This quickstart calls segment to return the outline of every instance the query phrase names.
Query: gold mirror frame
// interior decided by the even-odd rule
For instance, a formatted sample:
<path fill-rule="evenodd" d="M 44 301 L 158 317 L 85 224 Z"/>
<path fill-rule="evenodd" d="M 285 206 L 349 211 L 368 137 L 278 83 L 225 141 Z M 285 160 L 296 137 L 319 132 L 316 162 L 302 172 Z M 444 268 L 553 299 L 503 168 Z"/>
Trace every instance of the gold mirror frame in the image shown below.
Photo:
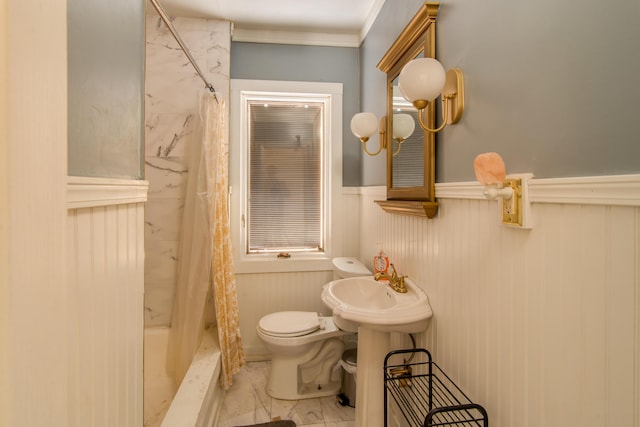
<path fill-rule="evenodd" d="M 439 3 L 433 2 L 425 2 L 377 65 L 379 69 L 387 74 L 387 127 L 390 131 L 386 133 L 387 153 L 387 200 L 375 202 L 387 212 L 432 218 L 437 214 L 438 204 L 435 197 L 435 134 L 428 132 L 424 132 L 424 148 L 423 185 L 411 187 L 394 187 L 393 178 L 393 155 L 395 143 L 392 138 L 393 120 L 393 83 L 406 63 L 420 55 L 427 57 L 435 58 L 435 23 L 439 8 Z M 430 127 L 434 127 L 435 121 L 435 111 L 430 107 L 427 111 L 427 123 Z M 423 130 L 416 125 L 416 132 Z"/>

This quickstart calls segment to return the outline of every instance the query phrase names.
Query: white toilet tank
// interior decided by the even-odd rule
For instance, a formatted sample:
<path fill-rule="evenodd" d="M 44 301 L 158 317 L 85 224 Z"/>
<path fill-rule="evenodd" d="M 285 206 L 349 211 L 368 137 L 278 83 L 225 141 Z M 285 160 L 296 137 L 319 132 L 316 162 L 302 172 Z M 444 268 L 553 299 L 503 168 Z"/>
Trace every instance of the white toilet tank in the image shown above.
<path fill-rule="evenodd" d="M 333 276 L 334 280 L 345 278 L 361 276 L 367 276 L 372 275 L 371 271 L 366 268 L 360 261 L 355 258 L 351 257 L 335 257 L 332 261 L 334 267 L 333 270 L 334 271 Z"/>

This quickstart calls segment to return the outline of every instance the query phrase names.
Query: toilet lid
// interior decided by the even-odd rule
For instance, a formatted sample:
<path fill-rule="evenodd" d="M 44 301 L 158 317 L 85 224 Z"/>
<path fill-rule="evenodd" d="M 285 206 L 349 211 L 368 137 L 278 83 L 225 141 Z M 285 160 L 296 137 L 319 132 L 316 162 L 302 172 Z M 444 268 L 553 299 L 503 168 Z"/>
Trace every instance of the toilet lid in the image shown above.
<path fill-rule="evenodd" d="M 278 336 L 287 336 L 294 337 L 308 334 L 315 331 L 320 328 L 320 322 L 317 313 L 313 312 L 293 311 L 286 311 L 273 313 L 266 315 L 260 319 L 259 324 L 260 329 L 269 335 Z"/>

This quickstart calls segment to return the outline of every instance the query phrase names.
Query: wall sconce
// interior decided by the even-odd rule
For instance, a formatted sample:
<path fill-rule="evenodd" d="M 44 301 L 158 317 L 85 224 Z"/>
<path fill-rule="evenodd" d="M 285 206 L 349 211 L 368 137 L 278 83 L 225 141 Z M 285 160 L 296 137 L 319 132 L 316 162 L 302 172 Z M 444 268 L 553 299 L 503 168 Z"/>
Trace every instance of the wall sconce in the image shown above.
<path fill-rule="evenodd" d="M 398 145 L 397 150 L 392 153 L 392 156 L 396 156 L 401 151 L 402 143 L 412 135 L 415 129 L 415 122 L 412 116 L 408 114 L 400 113 L 393 115 L 392 130 L 392 138 L 396 141 Z"/>
<path fill-rule="evenodd" d="M 407 63 L 400 72 L 398 84 L 399 90 L 407 101 L 411 102 L 418 111 L 419 124 L 427 132 L 436 133 L 445 128 L 447 124 L 454 124 L 459 121 L 464 110 L 464 88 L 463 75 L 461 69 L 452 69 L 446 72 L 440 62 L 432 58 L 418 58 Z M 437 129 L 429 129 L 423 117 L 425 111 L 429 104 L 441 95 L 443 122 Z"/>
<path fill-rule="evenodd" d="M 370 152 L 367 148 L 366 143 L 378 130 L 378 120 L 374 113 L 364 112 L 355 114 L 352 118 L 350 126 L 353 134 L 360 139 L 363 144 L 364 151 L 369 155 L 374 156 L 380 153 L 382 150 L 387 148 L 386 135 L 386 115 L 380 121 L 380 142 L 378 150 L 374 153 Z M 395 156 L 399 153 L 403 142 L 412 135 L 415 129 L 415 122 L 410 114 L 393 114 L 393 138 L 398 144 L 398 149 L 391 155 Z"/>
<path fill-rule="evenodd" d="M 368 112 L 356 113 L 352 118 L 350 125 L 352 133 L 362 141 L 364 152 L 371 156 L 374 156 L 380 153 L 382 149 L 386 149 L 386 116 L 382 117 L 379 122 L 380 131 L 378 132 L 380 137 L 379 147 L 375 154 L 367 150 L 367 142 L 378 130 L 378 120 L 375 114 Z"/>
<path fill-rule="evenodd" d="M 530 205 L 528 194 L 528 180 L 534 175 L 530 174 L 511 175 L 507 178 L 505 164 L 502 158 L 498 153 L 493 152 L 489 152 L 478 155 L 474 160 L 474 170 L 477 180 L 486 187 L 483 192 L 484 196 L 489 200 L 502 199 L 502 224 L 522 228 L 532 228 L 531 222 Z"/>

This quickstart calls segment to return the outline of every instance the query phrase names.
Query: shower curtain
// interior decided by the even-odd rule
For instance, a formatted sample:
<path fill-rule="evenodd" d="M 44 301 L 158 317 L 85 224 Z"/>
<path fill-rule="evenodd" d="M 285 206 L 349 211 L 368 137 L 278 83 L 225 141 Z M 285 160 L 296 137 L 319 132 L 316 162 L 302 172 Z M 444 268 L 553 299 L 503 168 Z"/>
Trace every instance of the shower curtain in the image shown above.
<path fill-rule="evenodd" d="M 228 196 L 228 146 L 225 133 L 225 101 L 210 94 L 201 96 L 199 127 L 189 148 L 189 171 L 178 260 L 178 280 L 174 302 L 169 345 L 169 368 L 173 370 L 176 383 L 181 383 L 200 344 L 205 325 L 206 300 L 209 291 L 213 294 L 222 364 L 221 385 L 226 389 L 232 384 L 232 376 L 246 363 L 240 335 L 236 287 L 231 247 Z"/>

